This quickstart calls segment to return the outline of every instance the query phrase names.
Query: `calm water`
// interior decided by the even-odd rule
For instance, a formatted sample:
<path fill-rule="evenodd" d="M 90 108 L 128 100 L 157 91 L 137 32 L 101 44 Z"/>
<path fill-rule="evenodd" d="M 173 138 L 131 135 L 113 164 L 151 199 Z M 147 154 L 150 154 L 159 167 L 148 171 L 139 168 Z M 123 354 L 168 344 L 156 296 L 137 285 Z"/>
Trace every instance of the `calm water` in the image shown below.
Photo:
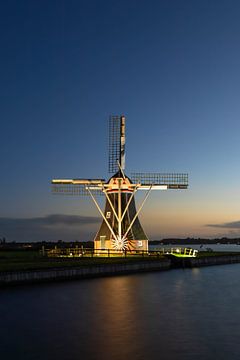
<path fill-rule="evenodd" d="M 156 359 L 160 360 L 171 359 L 225 359 L 240 359 L 240 264 L 196 269 L 189 269 L 79 281 L 4 289 L 0 291 L 0 360 L 17 359 L 66 360 L 111 359 L 115 360 Z"/>

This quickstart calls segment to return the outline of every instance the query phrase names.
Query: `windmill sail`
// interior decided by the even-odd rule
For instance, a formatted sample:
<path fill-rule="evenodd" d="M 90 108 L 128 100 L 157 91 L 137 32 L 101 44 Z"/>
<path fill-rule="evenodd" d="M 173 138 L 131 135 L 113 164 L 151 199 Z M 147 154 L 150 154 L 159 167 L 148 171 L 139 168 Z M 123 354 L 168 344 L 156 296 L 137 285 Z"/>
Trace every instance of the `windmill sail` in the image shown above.
<path fill-rule="evenodd" d="M 147 186 L 152 185 L 154 190 L 154 186 L 166 186 L 167 189 L 186 189 L 188 186 L 188 174 L 184 173 L 132 173 L 131 175 L 131 179 L 134 183 L 138 183 L 142 185 L 143 186 Z"/>
<path fill-rule="evenodd" d="M 94 194 L 97 195 L 103 195 L 102 188 L 103 185 L 105 181 L 104 179 L 53 179 L 52 182 L 52 192 L 53 194 L 62 195 L 90 195 L 89 190 Z"/>
<path fill-rule="evenodd" d="M 109 121 L 109 160 L 108 164 L 109 164 L 108 170 L 109 168 L 109 173 L 116 173 L 119 169 L 119 165 L 123 171 L 125 168 L 125 117 L 123 116 L 110 116 Z"/>

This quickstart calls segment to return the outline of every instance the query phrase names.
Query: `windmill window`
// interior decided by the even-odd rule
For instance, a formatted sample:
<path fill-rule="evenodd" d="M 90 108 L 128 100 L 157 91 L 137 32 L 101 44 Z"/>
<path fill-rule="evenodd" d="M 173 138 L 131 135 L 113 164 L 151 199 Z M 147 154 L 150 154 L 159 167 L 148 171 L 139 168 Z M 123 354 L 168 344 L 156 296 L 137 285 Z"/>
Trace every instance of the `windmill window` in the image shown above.
<path fill-rule="evenodd" d="M 108 220 L 111 216 L 111 212 L 109 210 L 106 214 L 106 217 Z"/>
<path fill-rule="evenodd" d="M 100 245 L 101 249 L 105 249 L 105 242 L 106 236 L 104 235 L 105 236 L 100 236 Z"/>

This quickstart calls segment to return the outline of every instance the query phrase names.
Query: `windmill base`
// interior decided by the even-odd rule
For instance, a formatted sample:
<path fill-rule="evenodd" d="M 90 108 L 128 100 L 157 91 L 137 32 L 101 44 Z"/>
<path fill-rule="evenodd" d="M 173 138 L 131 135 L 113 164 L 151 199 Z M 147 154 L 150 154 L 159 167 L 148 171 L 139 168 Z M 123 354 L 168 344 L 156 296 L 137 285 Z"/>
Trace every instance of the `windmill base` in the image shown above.
<path fill-rule="evenodd" d="M 112 240 L 109 240 L 101 239 L 99 240 L 95 240 L 94 243 L 94 250 L 97 251 L 101 251 L 105 250 L 113 252 L 118 252 L 122 250 L 117 250 L 114 248 Z M 148 240 L 144 239 L 146 240 L 129 240 L 129 244 L 126 249 L 128 251 L 134 251 L 132 252 L 139 251 L 148 251 Z"/>

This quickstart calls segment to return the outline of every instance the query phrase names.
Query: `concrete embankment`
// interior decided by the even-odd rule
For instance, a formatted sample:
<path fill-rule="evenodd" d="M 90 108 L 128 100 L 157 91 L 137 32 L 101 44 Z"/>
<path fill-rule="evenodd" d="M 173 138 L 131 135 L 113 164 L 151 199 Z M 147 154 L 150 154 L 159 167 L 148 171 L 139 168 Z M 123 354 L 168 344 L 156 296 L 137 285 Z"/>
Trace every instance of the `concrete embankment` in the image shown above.
<path fill-rule="evenodd" d="M 171 260 L 167 259 L 166 260 L 156 261 L 144 261 L 115 264 L 109 264 L 93 265 L 70 268 L 59 268 L 39 270 L 24 271 L 4 272 L 0 273 L 0 285 L 5 285 L 25 283 L 32 283 L 52 281 L 69 280 L 89 278 L 105 276 L 110 276 L 122 274 L 139 273 L 141 272 L 167 270 L 171 268 Z"/>
<path fill-rule="evenodd" d="M 58 268 L 39 270 L 4 272 L 0 273 L 0 286 L 8 285 L 45 282 L 80 279 L 128 274 L 154 271 L 169 270 L 175 268 L 189 268 L 216 265 L 220 265 L 236 263 L 240 263 L 240 254 L 238 255 L 230 254 L 232 255 L 213 256 L 194 258 L 174 258 L 174 257 L 158 260 L 150 261 L 152 260 L 115 264 L 107 264 L 83 266 L 68 268 Z"/>
<path fill-rule="evenodd" d="M 220 265 L 231 264 L 236 263 L 240 263 L 240 254 L 230 254 L 228 255 L 224 255 L 208 256 L 192 258 L 181 258 L 175 257 L 170 255 L 169 257 L 171 261 L 171 268 L 190 268 L 207 266 Z"/>
<path fill-rule="evenodd" d="M 202 257 L 197 258 L 199 257 L 188 259 L 190 260 L 189 265 L 189 267 L 212 266 L 210 265 L 222 265 L 227 264 L 240 263 L 240 254 L 233 254 L 229 255 L 214 256 Z"/>

